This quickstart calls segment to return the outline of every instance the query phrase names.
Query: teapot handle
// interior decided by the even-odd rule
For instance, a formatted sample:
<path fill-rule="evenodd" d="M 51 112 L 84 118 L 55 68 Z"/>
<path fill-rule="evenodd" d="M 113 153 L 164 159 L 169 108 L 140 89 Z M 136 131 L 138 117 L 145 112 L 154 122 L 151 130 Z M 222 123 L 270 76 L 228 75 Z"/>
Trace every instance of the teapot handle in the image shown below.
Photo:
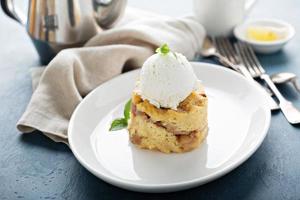
<path fill-rule="evenodd" d="M 11 18 L 15 20 L 23 25 L 25 25 L 26 21 L 24 18 L 25 17 L 20 17 L 17 13 L 14 5 L 13 0 L 0 0 L 1 6 L 5 14 Z"/>
<path fill-rule="evenodd" d="M 245 3 L 245 11 L 247 15 L 253 7 L 256 2 L 256 0 L 246 0 Z"/>

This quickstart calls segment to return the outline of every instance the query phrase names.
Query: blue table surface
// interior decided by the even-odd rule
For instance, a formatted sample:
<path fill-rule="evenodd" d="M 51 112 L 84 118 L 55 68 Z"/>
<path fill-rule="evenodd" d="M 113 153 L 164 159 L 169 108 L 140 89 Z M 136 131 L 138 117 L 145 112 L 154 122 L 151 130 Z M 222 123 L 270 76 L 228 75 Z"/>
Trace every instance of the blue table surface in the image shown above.
<path fill-rule="evenodd" d="M 253 156 L 235 170 L 221 178 L 205 185 L 192 189 L 175 193 L 161 194 L 145 194 L 132 192 L 120 189 L 106 183 L 95 177 L 80 165 L 66 145 L 53 142 L 37 132 L 25 135 L 21 135 L 16 129 L 15 125 L 30 99 L 32 93 L 30 71 L 31 67 L 39 65 L 39 60 L 34 48 L 23 27 L 6 17 L 1 10 L 0 15 L 0 103 L 1 107 L 0 116 L 0 199 L 114 199 L 118 198 L 127 199 L 189 199 L 193 198 L 202 199 L 300 199 L 300 137 L 299 126 L 293 126 L 288 123 L 280 112 L 274 113 L 268 134 L 262 145 Z M 296 0 L 275 1 L 269 0 L 260 0 L 250 15 L 251 18 L 264 17 L 276 17 L 287 21 L 295 26 L 296 32 L 300 33 L 300 1 Z M 269 73 L 285 71 L 293 72 L 300 76 L 300 35 L 296 34 L 295 38 L 285 47 L 284 51 L 269 56 L 258 56 Z M 170 1 L 163 2 L 157 1 L 136 1 L 130 0 L 131 4 L 154 10 L 158 8 L 160 12 L 168 12 L 172 15 L 176 15 L 181 10 L 182 2 L 174 3 L 170 7 L 166 6 Z M 279 87 L 284 95 L 300 108 L 300 97 L 290 85 Z M 187 1 L 190 6 L 191 1 Z"/>

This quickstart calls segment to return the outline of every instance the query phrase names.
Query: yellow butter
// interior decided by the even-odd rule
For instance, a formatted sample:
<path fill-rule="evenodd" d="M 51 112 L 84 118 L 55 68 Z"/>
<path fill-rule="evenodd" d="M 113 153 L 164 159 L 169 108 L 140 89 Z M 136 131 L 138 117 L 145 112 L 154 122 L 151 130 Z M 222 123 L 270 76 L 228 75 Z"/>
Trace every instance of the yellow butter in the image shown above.
<path fill-rule="evenodd" d="M 255 26 L 251 26 L 247 28 L 247 38 L 251 40 L 269 42 L 279 40 L 283 38 L 285 34 L 285 30 L 283 30 L 276 28 L 271 27 Z"/>

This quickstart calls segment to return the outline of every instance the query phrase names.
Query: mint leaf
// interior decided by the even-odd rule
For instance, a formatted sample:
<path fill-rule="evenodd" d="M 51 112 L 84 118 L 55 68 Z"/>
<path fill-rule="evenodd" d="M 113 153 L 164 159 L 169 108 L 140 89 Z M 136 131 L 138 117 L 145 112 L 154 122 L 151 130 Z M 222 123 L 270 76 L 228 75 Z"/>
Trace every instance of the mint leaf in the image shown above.
<path fill-rule="evenodd" d="M 124 112 L 124 118 L 127 120 L 131 119 L 130 118 L 131 103 L 131 99 L 129 100 L 128 101 L 125 105 Z"/>
<path fill-rule="evenodd" d="M 165 55 L 169 53 L 170 52 L 170 48 L 169 47 L 166 43 L 162 45 L 158 48 L 157 48 L 155 52 L 158 53 L 163 54 L 161 55 Z"/>
<path fill-rule="evenodd" d="M 115 131 L 120 130 L 127 127 L 128 125 L 128 121 L 130 118 L 131 102 L 131 98 L 130 101 L 129 99 L 125 105 L 124 110 L 124 118 L 119 118 L 112 121 L 111 126 L 109 130 L 110 131 Z"/>
<path fill-rule="evenodd" d="M 109 130 L 110 131 L 115 131 L 120 130 L 127 127 L 128 124 L 126 119 L 124 118 L 117 118 L 119 119 L 115 119 L 111 124 L 111 126 Z"/>

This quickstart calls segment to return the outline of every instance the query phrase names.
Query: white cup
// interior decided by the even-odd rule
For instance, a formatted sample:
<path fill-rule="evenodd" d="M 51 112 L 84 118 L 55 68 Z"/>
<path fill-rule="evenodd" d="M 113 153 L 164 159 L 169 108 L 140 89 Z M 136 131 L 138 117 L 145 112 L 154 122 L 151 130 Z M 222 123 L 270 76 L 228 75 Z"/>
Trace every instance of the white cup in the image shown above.
<path fill-rule="evenodd" d="M 208 35 L 213 36 L 227 36 L 231 34 L 234 27 L 242 22 L 245 18 L 253 6 L 256 0 L 194 0 L 194 13 L 197 20 L 204 26 L 206 30 Z"/>

